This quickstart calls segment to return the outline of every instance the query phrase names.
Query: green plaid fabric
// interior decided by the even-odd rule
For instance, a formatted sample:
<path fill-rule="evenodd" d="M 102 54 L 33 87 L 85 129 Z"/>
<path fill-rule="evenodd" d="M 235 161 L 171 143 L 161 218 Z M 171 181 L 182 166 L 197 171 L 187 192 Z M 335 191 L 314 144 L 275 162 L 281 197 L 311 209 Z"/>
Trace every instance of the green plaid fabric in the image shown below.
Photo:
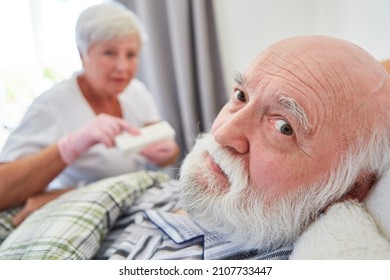
<path fill-rule="evenodd" d="M 9 209 L 0 212 L 0 244 L 3 242 L 14 229 L 14 226 L 12 222 L 12 218 L 19 210 L 20 212 L 21 207 L 17 207 Z"/>
<path fill-rule="evenodd" d="M 169 180 L 169 176 L 161 172 L 151 172 L 141 171 L 102 180 L 79 189 L 69 192 L 54 200 L 32 214 L 4 240 L 0 247 L 0 259 L 32 259 L 36 260 L 45 259 L 90 259 L 95 254 L 108 231 L 119 216 L 121 212 L 131 205 L 136 198 L 148 188 L 156 184 Z"/>

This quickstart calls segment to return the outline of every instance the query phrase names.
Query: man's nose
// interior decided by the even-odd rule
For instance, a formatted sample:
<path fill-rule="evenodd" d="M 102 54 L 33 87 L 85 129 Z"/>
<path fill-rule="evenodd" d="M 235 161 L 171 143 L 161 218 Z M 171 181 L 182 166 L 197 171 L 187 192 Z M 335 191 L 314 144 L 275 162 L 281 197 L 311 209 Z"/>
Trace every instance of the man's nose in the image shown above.
<path fill-rule="evenodd" d="M 251 123 L 249 114 L 238 112 L 233 114 L 226 118 L 224 122 L 219 125 L 213 132 L 215 139 L 221 146 L 228 147 L 234 151 L 238 153 L 243 154 L 249 152 L 250 143 L 249 142 L 249 137 L 248 137 L 251 132 L 250 123 Z"/>

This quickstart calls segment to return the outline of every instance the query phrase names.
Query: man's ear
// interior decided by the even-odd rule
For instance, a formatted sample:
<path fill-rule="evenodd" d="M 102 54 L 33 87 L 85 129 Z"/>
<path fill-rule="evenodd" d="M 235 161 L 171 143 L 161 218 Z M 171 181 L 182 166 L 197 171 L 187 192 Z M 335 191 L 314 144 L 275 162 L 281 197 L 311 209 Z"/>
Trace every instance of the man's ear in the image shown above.
<path fill-rule="evenodd" d="M 365 173 L 364 171 L 364 173 L 360 175 L 348 193 L 344 196 L 343 200 L 350 199 L 355 199 L 359 201 L 360 202 L 362 202 L 367 195 L 369 191 L 376 181 L 377 180 L 377 176 L 373 173 Z"/>

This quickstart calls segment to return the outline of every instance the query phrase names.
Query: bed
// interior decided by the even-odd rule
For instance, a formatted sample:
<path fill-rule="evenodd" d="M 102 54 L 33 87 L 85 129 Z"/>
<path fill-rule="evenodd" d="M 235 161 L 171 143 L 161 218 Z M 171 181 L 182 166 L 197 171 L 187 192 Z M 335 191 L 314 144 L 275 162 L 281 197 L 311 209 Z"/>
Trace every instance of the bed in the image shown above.
<path fill-rule="evenodd" d="M 158 199 L 158 204 L 161 209 L 169 211 L 177 207 L 178 199 L 178 182 L 162 172 L 141 171 L 105 179 L 76 190 L 69 192 L 54 200 L 32 214 L 16 229 L 12 226 L 11 218 L 19 209 L 15 208 L 0 212 L 0 259 L 77 259 L 81 260 L 90 259 L 107 259 L 119 250 L 117 240 L 123 233 L 129 223 L 134 221 L 134 212 L 146 207 L 148 203 L 143 200 L 143 205 L 137 205 L 137 198 L 142 194 L 150 197 L 150 201 Z M 376 186 L 363 204 L 353 203 L 340 203 L 332 207 L 306 230 L 295 244 L 291 259 L 390 259 L 390 202 L 390 171 Z M 151 202 L 150 207 L 155 206 Z"/>

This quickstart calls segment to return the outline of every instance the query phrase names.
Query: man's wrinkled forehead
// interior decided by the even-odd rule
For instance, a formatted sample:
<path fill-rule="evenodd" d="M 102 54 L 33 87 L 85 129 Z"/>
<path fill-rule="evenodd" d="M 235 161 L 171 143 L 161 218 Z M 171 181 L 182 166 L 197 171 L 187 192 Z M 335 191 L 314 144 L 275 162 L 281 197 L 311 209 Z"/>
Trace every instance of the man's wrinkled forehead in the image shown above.
<path fill-rule="evenodd" d="M 300 94 L 303 98 L 320 99 L 322 103 L 328 103 L 331 93 L 336 91 L 340 88 L 345 88 L 342 84 L 343 82 L 333 78 L 331 73 L 333 70 L 328 66 L 326 61 L 321 61 L 315 56 L 303 53 L 299 55 L 292 53 L 284 48 L 275 48 L 265 52 L 259 56 L 255 60 L 241 78 L 243 85 L 250 91 L 259 94 L 280 92 L 284 92 L 288 95 L 292 94 L 296 96 Z"/>
<path fill-rule="evenodd" d="M 289 74 L 305 82 L 312 87 L 318 85 L 325 89 L 329 87 L 333 90 L 353 90 L 357 87 L 362 89 L 371 91 L 375 89 L 378 85 L 383 83 L 384 73 L 382 68 L 376 59 L 360 47 L 342 39 L 324 36 L 304 36 L 290 38 L 273 44 L 258 55 L 248 69 L 257 70 L 262 70 L 266 73 L 279 75 L 281 71 L 285 77 Z"/>
<path fill-rule="evenodd" d="M 299 46 L 288 48 L 282 45 L 265 51 L 256 58 L 247 71 L 248 77 L 261 79 L 264 76 L 275 76 L 293 82 L 301 83 L 311 88 L 315 89 L 318 84 L 324 88 L 325 88 L 327 83 L 332 79 L 332 72 L 336 74 L 338 65 L 333 64 L 328 58 L 320 53 L 322 52 L 308 52 L 304 46 L 299 47 Z"/>
<path fill-rule="evenodd" d="M 321 102 L 330 102 L 332 106 L 351 102 L 351 99 L 359 98 L 359 95 L 365 95 L 367 91 L 372 91 L 373 87 L 377 87 L 378 75 L 374 75 L 365 69 L 369 65 L 373 65 L 373 58 L 360 48 L 348 42 L 342 40 L 318 36 L 313 37 L 301 37 L 288 39 L 274 44 L 258 55 L 245 73 L 245 77 L 247 81 L 247 85 L 255 91 L 255 88 L 260 89 L 259 85 L 264 84 L 264 80 L 272 82 L 277 81 L 281 85 L 287 85 L 306 96 L 312 96 L 321 100 Z M 374 63 L 378 64 L 374 59 Z"/>

